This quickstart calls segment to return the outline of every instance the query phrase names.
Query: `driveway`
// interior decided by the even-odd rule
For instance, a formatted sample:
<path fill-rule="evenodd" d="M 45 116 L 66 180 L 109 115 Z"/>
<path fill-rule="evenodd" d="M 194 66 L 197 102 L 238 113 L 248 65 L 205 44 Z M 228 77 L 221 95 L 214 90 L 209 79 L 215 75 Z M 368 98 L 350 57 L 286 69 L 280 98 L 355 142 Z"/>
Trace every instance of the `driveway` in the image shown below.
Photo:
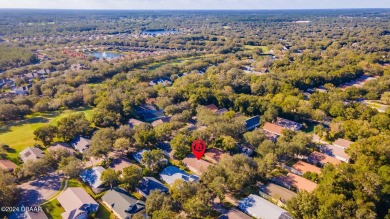
<path fill-rule="evenodd" d="M 18 188 L 22 189 L 22 193 L 21 200 L 18 206 L 29 206 L 29 207 L 38 205 L 54 196 L 61 188 L 61 183 L 62 179 L 60 175 L 56 173 L 52 173 L 47 176 L 42 177 L 36 180 L 24 183 L 18 186 Z M 22 218 L 23 212 L 15 212 L 10 215 L 8 219 L 17 219 Z"/>

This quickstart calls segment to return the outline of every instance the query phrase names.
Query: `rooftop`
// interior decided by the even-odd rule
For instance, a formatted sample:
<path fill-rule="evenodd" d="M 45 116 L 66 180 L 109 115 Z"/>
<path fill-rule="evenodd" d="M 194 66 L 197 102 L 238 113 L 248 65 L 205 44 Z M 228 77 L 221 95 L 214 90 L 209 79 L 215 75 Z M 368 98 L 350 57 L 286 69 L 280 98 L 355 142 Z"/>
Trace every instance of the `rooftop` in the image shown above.
<path fill-rule="evenodd" d="M 123 219 L 127 218 L 131 218 L 135 213 L 142 211 L 145 209 L 145 203 L 130 196 L 130 194 L 124 190 L 119 188 L 115 188 L 108 191 L 103 195 L 101 199 L 118 215 Z"/>
<path fill-rule="evenodd" d="M 300 191 L 304 190 L 308 192 L 310 192 L 314 190 L 317 186 L 317 184 L 309 180 L 292 173 L 288 173 L 287 175 L 282 175 L 274 178 L 273 180 L 277 183 L 282 185 L 288 188 L 294 187 L 298 189 Z"/>
<path fill-rule="evenodd" d="M 207 160 L 214 163 L 218 163 L 223 157 L 230 156 L 229 154 L 222 151 L 218 149 L 214 148 L 211 148 L 207 150 L 207 151 L 204 155 Z"/>
<path fill-rule="evenodd" d="M 75 152 L 75 150 L 69 147 L 69 145 L 65 143 L 58 143 L 54 144 L 55 145 L 49 147 L 47 150 L 51 151 L 64 150 L 65 150 L 71 153 L 72 154 L 76 153 Z"/>
<path fill-rule="evenodd" d="M 188 174 L 183 170 L 179 169 L 178 167 L 172 166 L 167 166 L 160 174 L 160 176 L 162 180 L 169 184 L 173 184 L 175 180 L 180 179 L 185 180 L 183 181 L 189 182 L 198 181 L 199 179 L 198 177 L 194 175 Z"/>
<path fill-rule="evenodd" d="M 341 163 L 341 161 L 335 158 L 319 152 L 315 151 L 308 156 L 308 159 L 309 163 L 316 164 L 323 164 L 330 163 L 334 165 L 337 165 Z"/>
<path fill-rule="evenodd" d="M 64 218 L 74 218 L 69 216 L 73 215 L 77 215 L 77 211 L 78 212 L 88 211 L 84 208 L 87 207 L 86 204 L 90 204 L 98 206 L 98 204 L 83 188 L 77 187 L 70 187 L 60 194 L 57 198 L 57 199 L 66 212 L 64 213 L 63 214 Z"/>
<path fill-rule="evenodd" d="M 103 185 L 103 183 L 100 179 L 100 177 L 102 173 L 105 169 L 104 168 L 100 166 L 96 166 L 91 169 L 87 169 L 83 171 L 80 175 L 80 177 L 83 181 L 89 185 L 94 188 L 97 188 Z"/>
<path fill-rule="evenodd" d="M 197 174 L 201 174 L 206 171 L 209 166 L 212 165 L 212 164 L 203 160 L 198 160 L 197 158 L 193 157 L 186 157 L 186 158 L 182 160 L 182 161 L 187 168 L 188 168 L 192 171 L 193 171 Z"/>
<path fill-rule="evenodd" d="M 281 126 L 267 122 L 263 127 L 263 131 L 264 130 L 273 134 L 280 135 L 282 134 L 282 132 L 285 128 Z"/>
<path fill-rule="evenodd" d="M 303 174 L 307 172 L 318 173 L 316 174 L 321 174 L 321 169 L 316 166 L 310 164 L 302 161 L 299 161 L 291 167 L 295 168 L 294 169 L 302 173 Z"/>
<path fill-rule="evenodd" d="M 159 190 L 163 192 L 168 192 L 168 188 L 166 188 L 163 184 L 153 177 L 143 177 L 139 183 L 137 188 L 141 193 L 143 195 L 147 197 L 148 195 L 149 197 L 150 192 L 154 190 Z"/>
<path fill-rule="evenodd" d="M 326 145 L 321 147 L 321 152 L 337 159 L 341 161 L 348 162 L 348 161 L 350 158 L 350 156 L 345 152 L 345 148 L 344 147 L 340 147 L 332 145 Z"/>
<path fill-rule="evenodd" d="M 235 208 L 233 208 L 231 209 L 225 214 L 224 214 L 217 218 L 218 219 L 250 219 L 252 218 Z"/>
<path fill-rule="evenodd" d="M 302 127 L 302 125 L 301 124 L 294 121 L 293 121 L 279 117 L 277 117 L 277 119 L 276 124 L 285 128 L 292 129 L 290 130 L 296 131 L 301 129 Z"/>
<path fill-rule="evenodd" d="M 246 198 L 242 199 L 239 203 L 239 208 L 250 215 L 256 218 L 267 219 L 292 219 L 292 218 L 288 213 L 287 211 L 259 196 L 251 194 Z"/>
<path fill-rule="evenodd" d="M 32 147 L 28 147 L 21 151 L 20 154 L 21 159 L 25 162 L 29 160 L 35 160 L 40 158 L 44 156 L 44 155 L 43 151 L 38 148 Z"/>
<path fill-rule="evenodd" d="M 218 111 L 218 107 L 216 105 L 212 104 L 208 105 L 205 105 L 205 107 L 214 112 Z"/>
<path fill-rule="evenodd" d="M 340 139 L 338 139 L 334 142 L 333 143 L 334 146 L 345 148 L 349 148 L 349 147 L 353 142 L 354 144 L 354 142 L 344 139 L 338 138 Z"/>
<path fill-rule="evenodd" d="M 273 183 L 268 183 L 268 184 L 261 186 L 260 185 L 259 191 L 271 197 L 276 200 L 280 200 L 282 203 L 286 203 L 292 198 L 297 196 L 298 195 L 294 192 L 290 190 L 280 186 Z"/>
<path fill-rule="evenodd" d="M 0 168 L 5 170 L 10 171 L 14 170 L 17 166 L 16 164 L 9 160 L 5 160 L 1 159 L 0 162 Z"/>

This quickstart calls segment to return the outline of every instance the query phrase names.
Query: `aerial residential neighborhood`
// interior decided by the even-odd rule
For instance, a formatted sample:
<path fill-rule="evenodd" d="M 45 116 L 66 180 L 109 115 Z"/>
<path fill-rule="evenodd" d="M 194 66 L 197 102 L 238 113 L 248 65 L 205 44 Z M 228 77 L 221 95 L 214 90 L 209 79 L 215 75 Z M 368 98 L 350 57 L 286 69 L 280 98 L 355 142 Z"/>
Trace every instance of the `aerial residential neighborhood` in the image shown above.
<path fill-rule="evenodd" d="M 390 6 L 388 0 L 368 1 L 302 0 L 298 1 L 208 0 L 146 1 L 68 0 L 32 0 L 0 1 L 0 218 L 9 219 L 296 219 L 390 219 L 390 49 Z"/>

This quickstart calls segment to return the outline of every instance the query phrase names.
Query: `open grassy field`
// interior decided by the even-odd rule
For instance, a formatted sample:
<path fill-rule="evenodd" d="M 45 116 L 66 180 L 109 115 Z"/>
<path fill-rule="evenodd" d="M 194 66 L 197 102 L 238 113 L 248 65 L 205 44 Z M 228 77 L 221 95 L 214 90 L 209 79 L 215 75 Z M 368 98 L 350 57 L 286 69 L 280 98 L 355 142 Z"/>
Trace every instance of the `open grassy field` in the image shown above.
<path fill-rule="evenodd" d="M 245 45 L 245 49 L 248 50 L 252 50 L 260 48 L 262 49 L 264 53 L 268 52 L 269 50 L 267 46 L 257 46 Z"/>
<path fill-rule="evenodd" d="M 0 128 L 0 143 L 3 143 L 9 145 L 11 149 L 8 154 L 8 158 L 15 162 L 15 163 L 19 163 L 18 154 L 24 149 L 29 146 L 32 146 L 36 143 L 41 143 L 34 140 L 34 136 L 33 132 L 38 128 L 46 124 L 56 124 L 60 119 L 65 117 L 73 113 L 80 112 L 85 113 L 87 119 L 91 119 L 93 113 L 93 109 L 87 108 L 81 108 L 76 110 L 70 110 L 58 111 L 45 114 L 35 114 L 27 116 L 25 120 L 11 123 L 5 125 Z"/>

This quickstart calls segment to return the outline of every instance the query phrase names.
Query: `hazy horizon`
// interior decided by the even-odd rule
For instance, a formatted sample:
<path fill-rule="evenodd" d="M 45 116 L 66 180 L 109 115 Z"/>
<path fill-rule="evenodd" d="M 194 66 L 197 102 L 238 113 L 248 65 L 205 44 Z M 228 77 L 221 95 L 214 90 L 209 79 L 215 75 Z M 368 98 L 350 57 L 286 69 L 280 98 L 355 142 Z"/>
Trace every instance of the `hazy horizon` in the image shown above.
<path fill-rule="evenodd" d="M 70 9 L 93 10 L 180 10 L 284 10 L 315 9 L 353 9 L 390 8 L 390 0 L 380 0 L 376 1 L 360 0 L 346 0 L 342 1 L 338 0 L 324 0 L 320 1 L 310 0 L 276 0 L 272 1 L 260 0 L 109 0 L 24 0 L 14 1 L 4 0 L 0 0 L 0 9 Z"/>

